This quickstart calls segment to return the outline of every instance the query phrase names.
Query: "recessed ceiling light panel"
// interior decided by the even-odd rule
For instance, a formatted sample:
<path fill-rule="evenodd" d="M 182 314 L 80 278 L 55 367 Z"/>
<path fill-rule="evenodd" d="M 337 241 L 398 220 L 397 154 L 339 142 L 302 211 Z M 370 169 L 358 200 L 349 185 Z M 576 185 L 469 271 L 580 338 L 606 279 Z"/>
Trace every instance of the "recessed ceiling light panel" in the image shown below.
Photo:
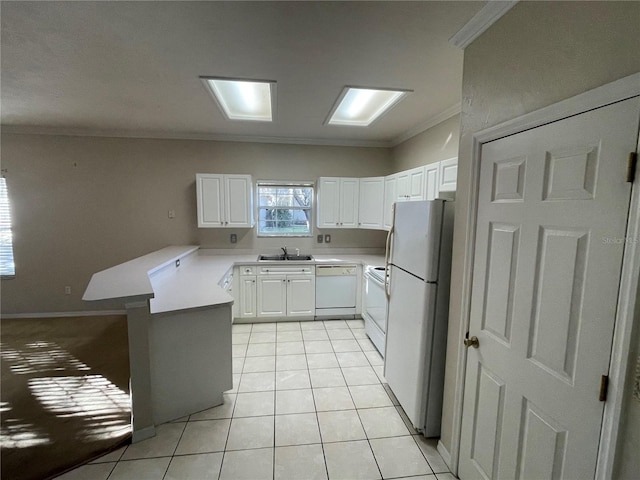
<path fill-rule="evenodd" d="M 326 123 L 332 125 L 368 126 L 402 99 L 410 90 L 375 89 L 359 87 L 345 87 L 332 110 Z"/>
<path fill-rule="evenodd" d="M 227 118 L 231 120 L 264 121 L 270 123 L 273 119 L 276 81 L 234 79 L 207 77 L 200 77 L 212 95 Z"/>

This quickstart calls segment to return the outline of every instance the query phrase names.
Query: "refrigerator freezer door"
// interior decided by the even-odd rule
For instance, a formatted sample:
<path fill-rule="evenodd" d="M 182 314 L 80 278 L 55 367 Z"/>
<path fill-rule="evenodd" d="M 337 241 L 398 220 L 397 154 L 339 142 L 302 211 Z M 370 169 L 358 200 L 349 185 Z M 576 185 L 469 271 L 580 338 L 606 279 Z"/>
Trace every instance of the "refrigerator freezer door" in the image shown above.
<path fill-rule="evenodd" d="M 444 201 L 440 200 L 420 201 L 399 202 L 395 204 L 394 227 L 392 239 L 390 263 L 403 269 L 426 281 L 436 282 L 438 274 L 439 250 L 440 246 Z"/>
<path fill-rule="evenodd" d="M 428 393 L 428 374 L 430 368 L 437 285 L 424 282 L 392 265 L 390 278 L 391 290 L 388 314 L 384 376 L 396 397 L 414 426 L 422 431 L 425 425 L 426 405 Z"/>

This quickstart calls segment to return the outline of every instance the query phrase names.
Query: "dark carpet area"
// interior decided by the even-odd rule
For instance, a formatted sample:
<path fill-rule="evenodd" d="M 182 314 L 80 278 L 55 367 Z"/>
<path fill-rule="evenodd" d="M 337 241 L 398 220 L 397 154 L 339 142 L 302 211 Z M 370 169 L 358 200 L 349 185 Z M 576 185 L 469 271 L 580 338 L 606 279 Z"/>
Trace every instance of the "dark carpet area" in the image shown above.
<path fill-rule="evenodd" d="M 1 320 L 0 325 L 1 349 L 1 389 L 0 393 L 1 429 L 1 478 L 16 480 L 39 480 L 53 477 L 119 446 L 131 437 L 130 416 L 128 343 L 126 316 L 89 317 Z"/>

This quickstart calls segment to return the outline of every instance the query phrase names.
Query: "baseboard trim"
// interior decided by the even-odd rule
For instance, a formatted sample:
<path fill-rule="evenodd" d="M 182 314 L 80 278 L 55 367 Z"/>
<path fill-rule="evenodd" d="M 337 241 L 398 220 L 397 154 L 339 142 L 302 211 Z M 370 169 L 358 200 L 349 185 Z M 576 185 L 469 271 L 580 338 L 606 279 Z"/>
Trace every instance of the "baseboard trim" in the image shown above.
<path fill-rule="evenodd" d="M 104 316 L 126 315 L 126 310 L 102 310 L 100 311 L 82 311 L 60 312 L 29 313 L 5 314 L 0 314 L 0 318 L 5 319 L 17 319 L 40 318 L 54 318 L 77 317 Z"/>
<path fill-rule="evenodd" d="M 437 445 L 437 450 L 451 471 L 453 471 L 452 469 L 451 460 L 451 456 L 449 452 L 440 440 L 438 440 Z"/>
<path fill-rule="evenodd" d="M 151 426 L 132 432 L 132 443 L 136 443 L 156 436 L 156 430 L 155 426 Z"/>

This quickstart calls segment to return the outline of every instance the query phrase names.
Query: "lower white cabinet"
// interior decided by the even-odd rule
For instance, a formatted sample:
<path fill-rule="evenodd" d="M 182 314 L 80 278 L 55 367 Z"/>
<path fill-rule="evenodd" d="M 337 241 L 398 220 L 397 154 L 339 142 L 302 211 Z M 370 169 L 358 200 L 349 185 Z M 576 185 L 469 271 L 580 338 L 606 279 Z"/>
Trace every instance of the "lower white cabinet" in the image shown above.
<path fill-rule="evenodd" d="M 257 284 L 257 267 L 253 266 L 241 266 L 236 268 L 236 283 L 238 294 L 234 296 L 235 300 L 234 305 L 234 316 L 242 318 L 256 318 L 256 308 L 257 304 L 256 300 Z"/>
<path fill-rule="evenodd" d="M 256 317 L 256 294 L 257 288 L 255 275 L 240 276 L 240 299 L 238 307 L 238 316 L 242 318 L 247 318 Z"/>
<path fill-rule="evenodd" d="M 239 267 L 239 292 L 237 316 L 241 318 L 273 318 L 284 317 L 313 318 L 315 314 L 315 268 L 311 266 L 299 267 L 301 266 L 281 267 L 277 265 L 265 265 L 260 267 L 252 266 Z"/>
<path fill-rule="evenodd" d="M 286 275 L 287 282 L 286 286 L 287 296 L 286 306 L 287 310 L 287 316 L 309 316 L 311 317 L 315 315 L 315 275 Z"/>
<path fill-rule="evenodd" d="M 257 277 L 257 317 L 281 317 L 286 316 L 287 306 L 287 300 L 286 275 L 268 275 Z"/>

